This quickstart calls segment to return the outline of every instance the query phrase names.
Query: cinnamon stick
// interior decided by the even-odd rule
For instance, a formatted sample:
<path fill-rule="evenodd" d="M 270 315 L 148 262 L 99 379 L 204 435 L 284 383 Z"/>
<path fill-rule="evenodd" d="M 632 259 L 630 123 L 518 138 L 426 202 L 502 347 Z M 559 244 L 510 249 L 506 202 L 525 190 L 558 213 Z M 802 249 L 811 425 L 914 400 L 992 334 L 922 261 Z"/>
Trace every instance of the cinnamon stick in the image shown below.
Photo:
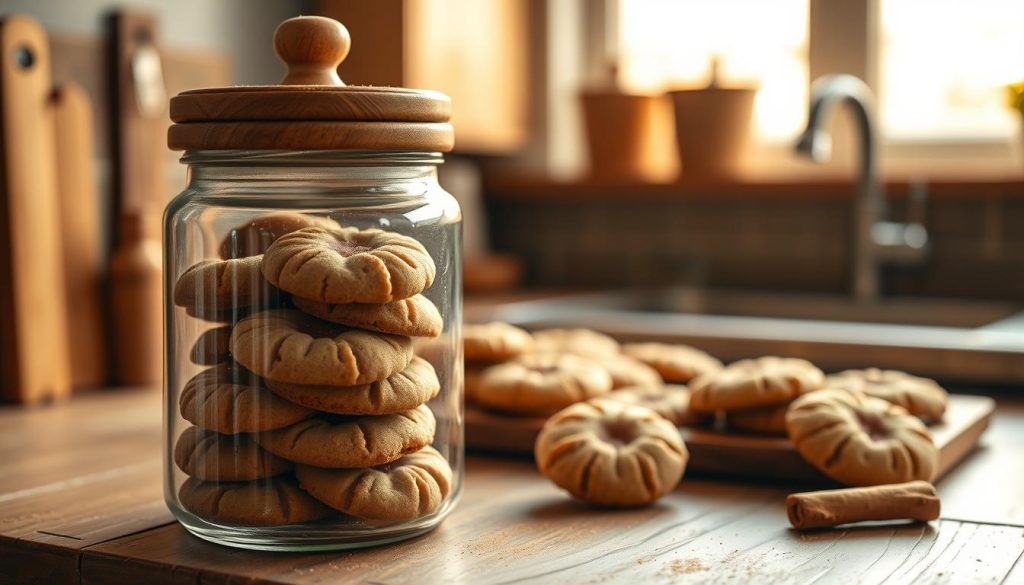
<path fill-rule="evenodd" d="M 940 511 L 940 501 L 933 485 L 924 481 L 912 481 L 907 483 L 791 494 L 787 497 L 786 504 L 790 524 L 797 529 L 822 528 L 863 521 L 906 519 L 924 521 L 938 519 Z"/>

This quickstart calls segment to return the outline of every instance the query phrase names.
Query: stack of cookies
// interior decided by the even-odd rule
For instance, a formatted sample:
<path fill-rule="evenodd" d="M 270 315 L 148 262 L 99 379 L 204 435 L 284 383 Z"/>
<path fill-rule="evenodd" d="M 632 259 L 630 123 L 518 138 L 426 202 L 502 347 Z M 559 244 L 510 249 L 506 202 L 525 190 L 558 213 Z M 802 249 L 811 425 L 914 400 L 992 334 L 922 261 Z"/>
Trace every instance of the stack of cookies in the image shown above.
<path fill-rule="evenodd" d="M 444 325 L 437 307 L 422 294 L 433 282 L 437 268 L 421 242 L 407 236 L 376 229 L 343 228 L 328 220 L 290 213 L 277 213 L 257 218 L 233 230 L 220 248 L 221 259 L 200 262 L 183 273 L 175 284 L 174 301 L 188 316 L 221 323 L 199 336 L 190 354 L 193 363 L 212 366 L 191 378 L 179 391 L 181 417 L 193 424 L 181 433 L 174 450 L 174 462 L 189 478 L 180 487 L 179 500 L 185 508 L 209 522 L 261 526 L 296 524 L 336 516 L 378 521 L 401 521 L 436 513 L 451 491 L 452 473 L 448 461 L 432 446 L 437 421 L 426 403 L 439 394 L 440 382 L 432 364 L 413 354 L 413 337 L 438 337 Z"/>
<path fill-rule="evenodd" d="M 653 343 L 620 345 L 617 341 L 603 334 L 587 329 L 546 329 L 530 333 L 506 323 L 466 325 L 464 332 L 467 400 L 484 409 L 515 416 L 548 416 L 570 405 L 598 397 L 649 408 L 678 426 L 705 424 L 711 417 L 689 409 L 689 392 L 685 384 L 698 375 L 720 369 L 722 364 L 704 352 L 685 346 Z"/>

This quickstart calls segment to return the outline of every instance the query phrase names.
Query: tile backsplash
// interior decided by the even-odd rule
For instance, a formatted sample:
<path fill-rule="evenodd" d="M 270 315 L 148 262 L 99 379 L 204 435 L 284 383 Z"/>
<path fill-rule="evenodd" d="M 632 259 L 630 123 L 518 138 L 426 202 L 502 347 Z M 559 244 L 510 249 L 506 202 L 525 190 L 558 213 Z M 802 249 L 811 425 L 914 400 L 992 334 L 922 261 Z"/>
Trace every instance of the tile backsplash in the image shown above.
<path fill-rule="evenodd" d="M 492 192 L 488 198 L 488 212 L 493 248 L 519 255 L 524 261 L 529 286 L 607 288 L 672 284 L 704 284 L 715 287 L 748 288 L 841 293 L 848 291 L 852 240 L 852 199 L 834 194 L 822 197 L 757 194 L 753 196 L 689 193 L 679 197 L 609 197 L 606 193 L 597 198 L 521 197 L 505 192 Z M 883 276 L 884 290 L 890 294 L 1017 299 L 1024 298 L 1024 194 L 982 193 L 958 195 L 944 192 L 928 200 L 926 222 L 931 238 L 931 252 L 922 265 L 885 267 Z M 905 218 L 904 198 L 894 197 L 889 217 L 896 220 Z"/>

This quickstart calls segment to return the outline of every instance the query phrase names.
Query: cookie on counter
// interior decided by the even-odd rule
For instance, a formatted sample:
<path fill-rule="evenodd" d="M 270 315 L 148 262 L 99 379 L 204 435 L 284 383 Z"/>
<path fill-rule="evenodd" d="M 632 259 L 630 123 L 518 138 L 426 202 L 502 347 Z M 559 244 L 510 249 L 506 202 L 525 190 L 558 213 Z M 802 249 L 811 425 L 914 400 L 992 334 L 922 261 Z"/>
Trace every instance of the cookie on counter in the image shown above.
<path fill-rule="evenodd" d="M 616 340 L 604 334 L 585 328 L 566 329 L 562 328 L 552 328 L 532 332 L 535 343 L 535 351 L 539 353 L 567 353 L 590 358 L 601 358 L 620 354 L 620 346 Z"/>
<path fill-rule="evenodd" d="M 186 474 L 201 480 L 222 481 L 246 481 L 275 476 L 291 471 L 292 467 L 291 463 L 262 449 L 249 434 L 225 435 L 188 426 L 178 438 L 173 453 L 173 459 L 178 467 Z"/>
<path fill-rule="evenodd" d="M 824 373 L 808 361 L 796 358 L 762 357 L 737 361 L 718 371 L 699 376 L 691 385 L 691 408 L 706 412 L 742 410 L 784 404 L 805 393 L 823 388 Z"/>
<path fill-rule="evenodd" d="M 263 254 L 271 244 L 283 235 L 308 227 L 338 228 L 339 226 L 335 221 L 326 218 L 287 211 L 280 211 L 256 217 L 231 229 L 221 242 L 218 251 L 222 259 L 244 258 Z"/>
<path fill-rule="evenodd" d="M 595 361 L 569 354 L 530 354 L 513 361 L 489 367 L 482 374 L 476 386 L 473 397 L 476 403 L 491 409 L 512 413 L 530 415 L 544 415 L 553 413 L 574 403 L 607 393 L 612 389 L 612 381 L 608 372 Z"/>
<path fill-rule="evenodd" d="M 861 370 L 847 370 L 827 377 L 827 386 L 843 388 L 862 392 L 867 395 L 876 397 L 901 406 L 914 415 L 925 419 L 940 420 L 945 412 L 948 401 L 948 392 L 932 379 L 914 376 L 901 371 L 868 368 Z"/>
<path fill-rule="evenodd" d="M 901 407 L 862 393 L 839 388 L 828 388 L 799 397 L 789 408 L 786 417 L 788 435 L 803 458 L 830 478 L 848 485 L 861 486 L 908 482 L 912 480 L 932 480 L 938 463 L 938 451 L 927 429 L 921 421 Z"/>
<path fill-rule="evenodd" d="M 196 426 L 226 434 L 262 431 L 285 427 L 313 415 L 312 410 L 276 396 L 265 387 L 260 379 L 249 372 L 232 364 L 224 364 L 204 370 L 186 382 L 179 395 L 179 407 L 182 417 Z"/>
<path fill-rule="evenodd" d="M 603 398 L 599 398 L 571 406 L 557 413 L 546 422 L 535 442 L 535 460 L 540 471 L 554 483 L 579 499 L 598 504 L 612 506 L 635 506 L 649 504 L 675 489 L 681 479 L 688 461 L 688 453 L 677 428 L 673 424 L 650 409 Z"/>
<path fill-rule="evenodd" d="M 440 392 L 440 383 L 433 367 L 424 359 L 415 356 L 408 367 L 383 380 L 354 386 L 334 386 L 295 384 L 270 380 L 265 381 L 266 386 L 276 395 L 296 404 L 321 412 L 350 415 L 371 415 L 392 414 L 412 409 L 433 399 Z"/>
<path fill-rule="evenodd" d="M 639 386 L 657 387 L 662 386 L 664 382 L 660 374 L 652 368 L 638 360 L 626 355 L 610 355 L 597 360 L 609 372 L 613 383 L 613 389 L 628 388 Z"/>
<path fill-rule="evenodd" d="M 644 407 L 651 409 L 677 426 L 698 426 L 710 423 L 714 419 L 711 414 L 700 412 L 696 412 L 689 408 L 690 398 L 689 389 L 683 385 L 666 385 L 662 386 L 638 386 L 619 389 L 608 394 L 602 398 Z"/>
<path fill-rule="evenodd" d="M 700 350 L 686 345 L 651 342 L 645 343 L 630 343 L 622 346 L 622 353 L 638 360 L 651 367 L 659 373 L 665 382 L 687 384 L 697 377 L 722 370 L 723 365 L 719 360 Z"/>
<path fill-rule="evenodd" d="M 502 322 L 492 322 L 484 324 L 465 324 L 463 328 L 463 334 L 464 356 L 467 363 L 495 363 L 510 360 L 533 351 L 534 341 L 530 333 L 518 327 Z"/>
<path fill-rule="evenodd" d="M 366 330 L 415 337 L 436 337 L 440 335 L 443 327 L 442 317 L 434 303 L 422 295 L 418 294 L 409 298 L 382 304 L 356 303 L 331 304 L 294 297 L 294 305 L 303 312 L 324 320 L 339 324 Z"/>
<path fill-rule="evenodd" d="M 412 297 L 432 285 L 436 272 L 435 263 L 421 243 L 411 237 L 377 229 L 340 228 L 330 229 L 311 227 L 292 232 L 277 239 L 263 255 L 262 272 L 272 284 L 300 298 L 327 303 L 385 303 Z"/>
<path fill-rule="evenodd" d="M 236 361 L 253 372 L 270 380 L 296 384 L 312 384 L 338 386 L 350 386 L 383 380 L 407 367 L 413 358 L 412 342 L 409 337 L 353 329 L 319 320 L 300 311 L 279 309 L 257 313 L 238 322 L 233 329 L 230 342 L 231 354 Z"/>
<path fill-rule="evenodd" d="M 190 477 L 181 486 L 178 493 L 178 500 L 186 510 L 210 522 L 251 526 L 278 526 L 305 523 L 335 515 L 334 511 L 300 489 L 295 479 L 286 475 L 273 478 L 248 482 L 209 482 Z"/>
<path fill-rule="evenodd" d="M 425 405 L 399 413 L 375 416 L 345 416 L 321 414 L 285 428 L 258 434 L 257 441 L 266 450 L 292 462 L 327 468 L 357 468 L 384 465 L 429 445 L 433 440 L 436 424 L 432 411 Z"/>
<path fill-rule="evenodd" d="M 438 451 L 429 446 L 382 466 L 358 469 L 330 469 L 301 465 L 295 470 L 302 488 L 315 498 L 339 512 L 359 518 L 384 521 L 407 520 L 428 516 L 438 511 L 452 490 L 452 471 L 447 461 Z"/>

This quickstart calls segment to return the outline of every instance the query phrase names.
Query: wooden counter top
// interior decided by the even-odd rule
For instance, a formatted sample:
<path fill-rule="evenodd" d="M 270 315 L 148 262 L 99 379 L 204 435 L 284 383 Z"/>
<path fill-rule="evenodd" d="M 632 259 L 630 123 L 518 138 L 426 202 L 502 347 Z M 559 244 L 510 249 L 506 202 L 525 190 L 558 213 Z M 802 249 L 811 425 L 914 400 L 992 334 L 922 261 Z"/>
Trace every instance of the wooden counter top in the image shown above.
<path fill-rule="evenodd" d="M 0 408 L 0 583 L 300 583 L 355 582 L 392 583 L 550 583 L 795 582 L 910 582 L 917 578 L 954 583 L 985 582 L 1024 583 L 1024 439 L 1024 400 L 1000 401 L 995 421 L 976 453 L 938 485 L 943 501 L 942 520 L 928 524 L 864 527 L 802 534 L 789 530 L 782 503 L 791 486 L 742 484 L 687 477 L 679 489 L 652 508 L 619 511 L 588 508 L 573 501 L 540 476 L 529 461 L 469 457 L 463 498 L 453 515 L 435 532 L 405 543 L 361 551 L 307 554 L 260 553 L 221 547 L 190 536 L 172 520 L 161 499 L 161 398 L 156 391 L 121 391 L 77 397 L 68 404 L 33 409 Z"/>

